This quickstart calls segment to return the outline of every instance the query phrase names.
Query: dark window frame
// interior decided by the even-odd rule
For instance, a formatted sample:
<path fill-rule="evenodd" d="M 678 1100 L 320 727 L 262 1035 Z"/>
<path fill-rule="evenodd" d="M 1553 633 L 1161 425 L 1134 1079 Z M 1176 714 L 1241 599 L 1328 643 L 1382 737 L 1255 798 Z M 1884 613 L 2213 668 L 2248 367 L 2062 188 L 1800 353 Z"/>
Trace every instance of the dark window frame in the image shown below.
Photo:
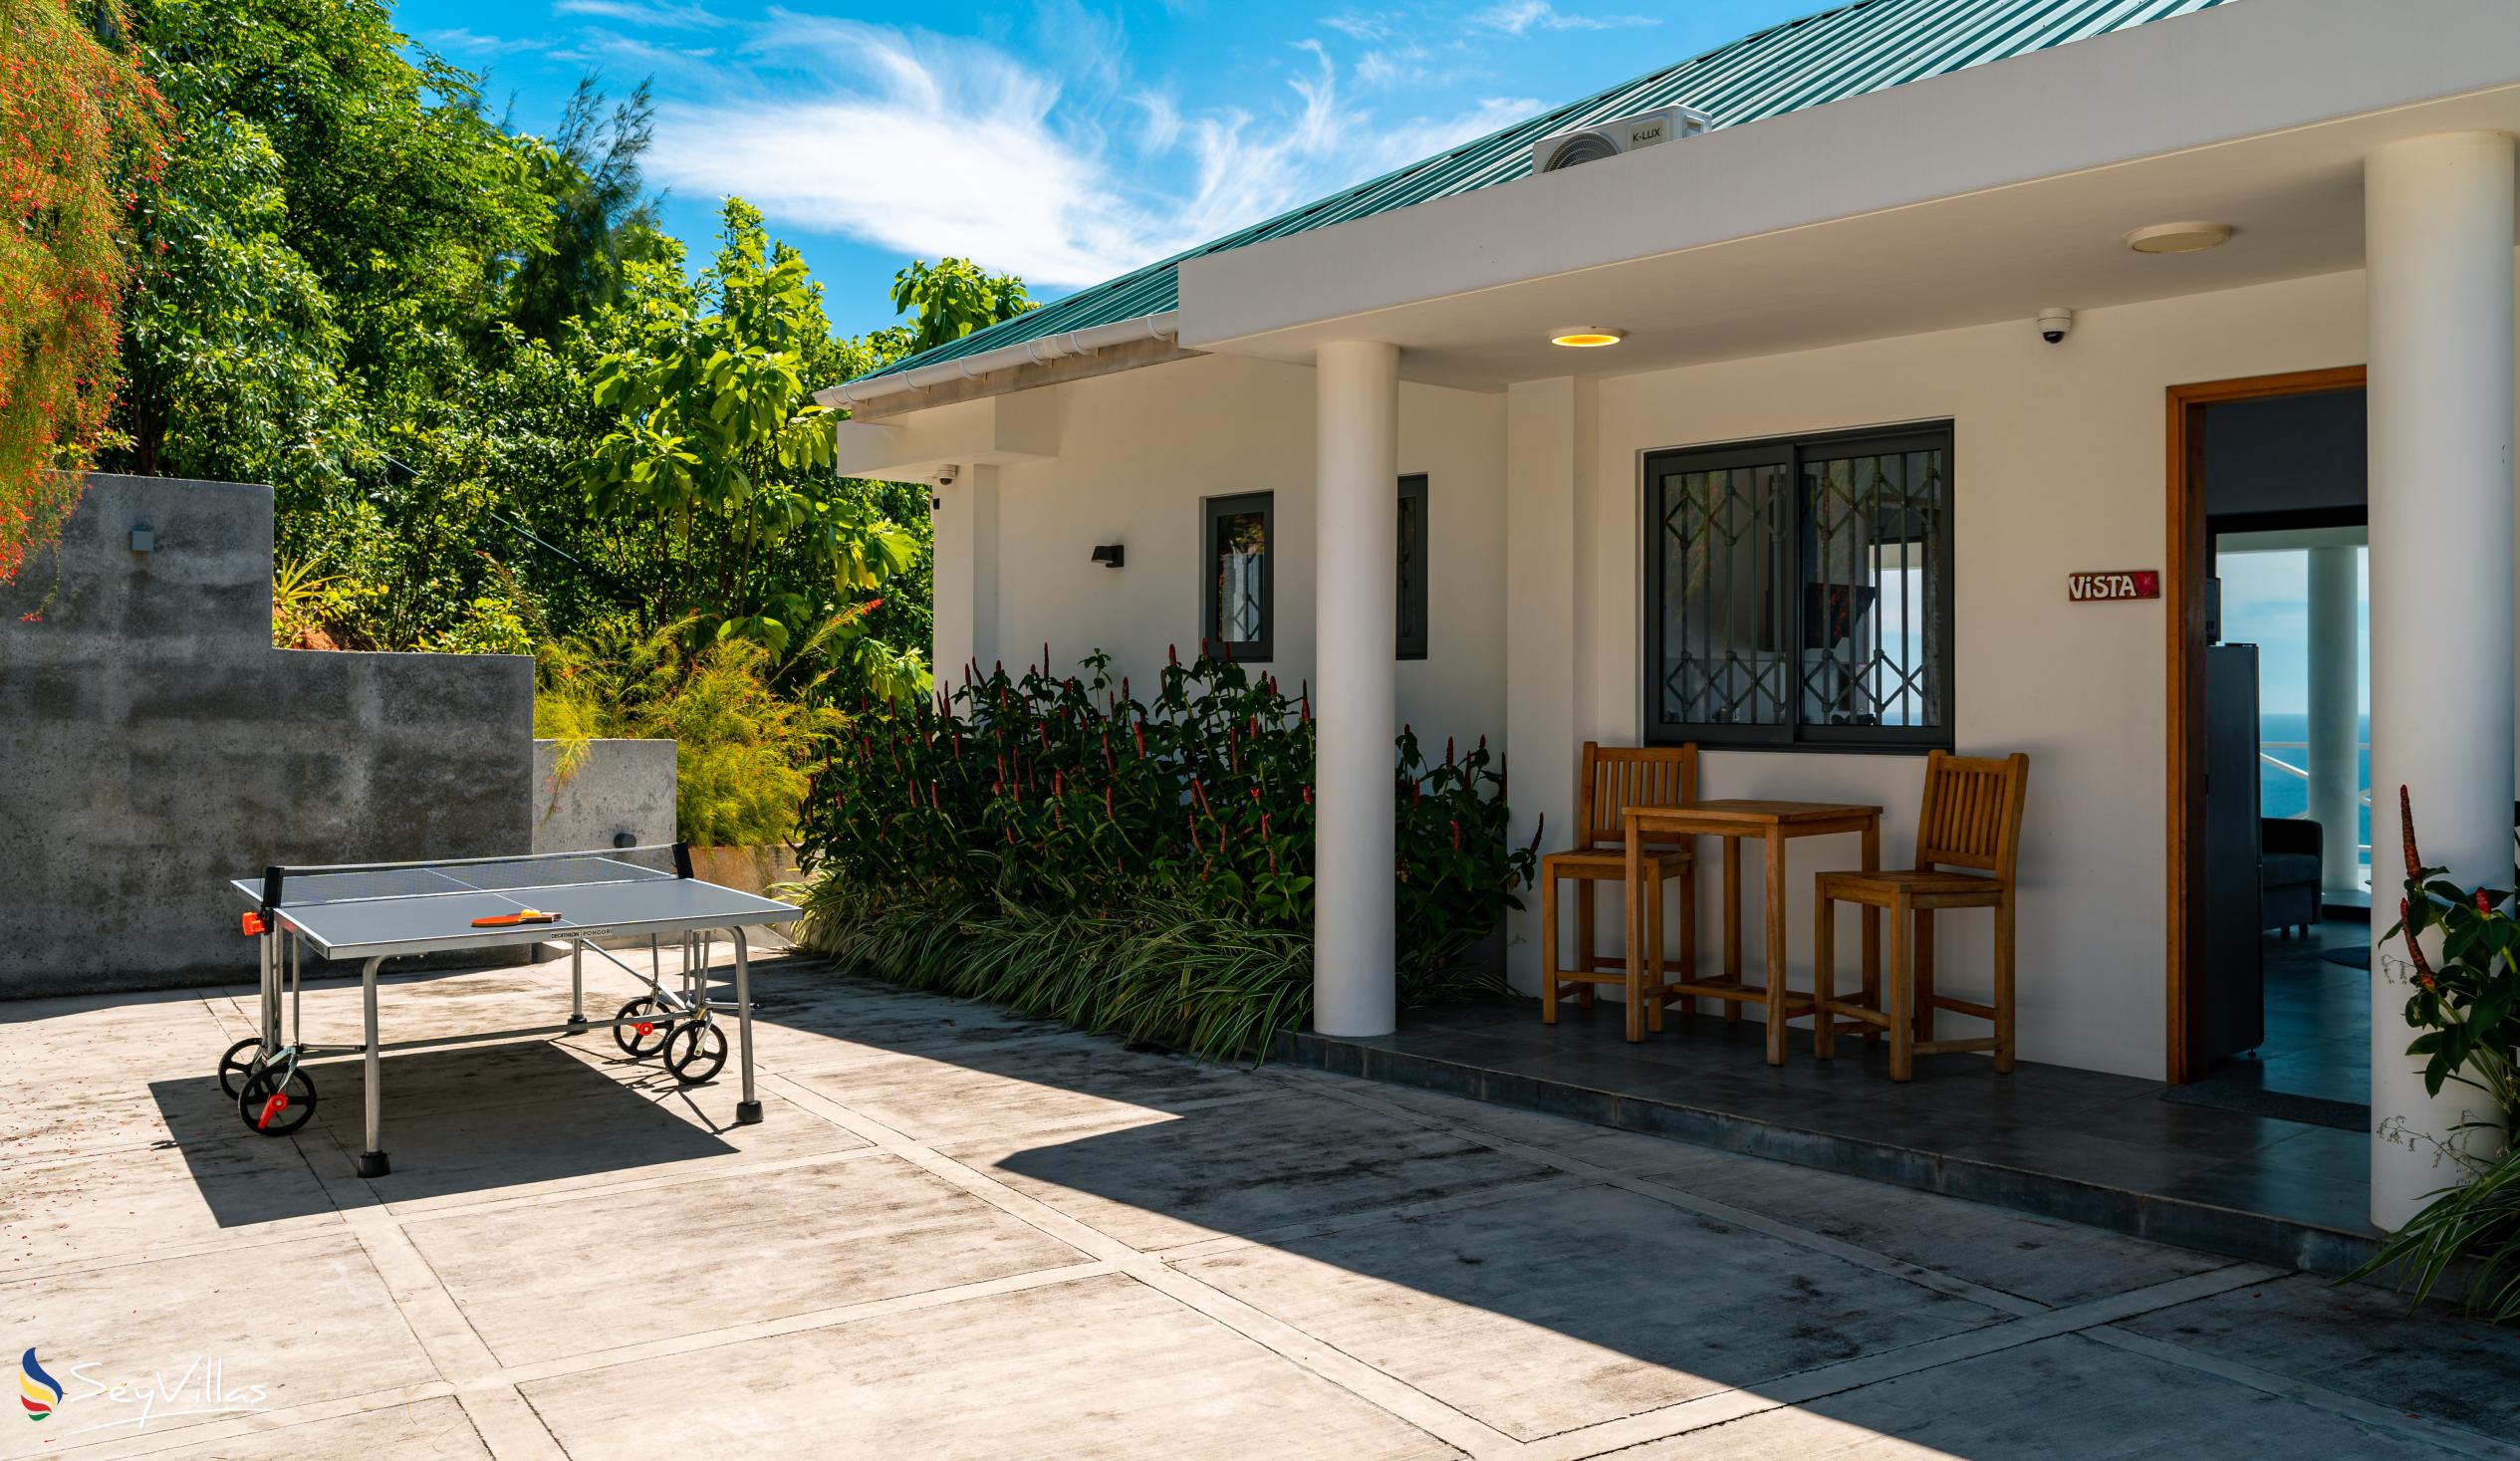
<path fill-rule="evenodd" d="M 1860 753 L 1915 753 L 1953 749 L 1956 694 L 1954 608 L 1958 564 L 1954 553 L 1957 467 L 1954 424 L 1947 420 L 1661 449 L 1642 454 L 1638 499 L 1645 551 L 1641 568 L 1640 640 L 1645 740 L 1651 744 L 1695 743 L 1712 748 Z M 1783 603 L 1768 606 L 1781 618 L 1781 643 L 1799 647 L 1806 641 L 1805 461 L 1934 449 L 1942 453 L 1943 501 L 1929 551 L 1942 572 L 1928 585 L 1935 619 L 1927 651 L 1940 664 L 1933 726 L 1838 726 L 1805 723 L 1798 660 L 1783 723 L 1760 725 L 1684 722 L 1666 719 L 1663 710 L 1663 566 L 1660 479 L 1672 473 L 1782 464 L 1787 484 L 1783 526 Z"/>
<path fill-rule="evenodd" d="M 1202 498 L 1201 557 L 1199 575 L 1201 640 L 1213 651 L 1247 662 L 1266 662 L 1272 660 L 1275 619 L 1275 567 L 1279 548 L 1275 528 L 1274 493 L 1265 491 Z M 1255 513 L 1261 518 L 1265 546 L 1261 568 L 1259 636 L 1243 641 L 1227 641 L 1221 636 L 1215 577 L 1218 554 L 1218 523 L 1223 518 Z"/>
<path fill-rule="evenodd" d="M 1404 518 L 1398 548 L 1404 562 L 1412 557 L 1418 569 L 1414 582 L 1399 577 L 1399 565 L 1395 563 L 1396 625 L 1395 657 L 1401 661 L 1427 659 L 1430 628 L 1428 494 L 1428 474 L 1416 473 L 1399 477 L 1395 513 L 1412 500 L 1418 507 L 1412 525 Z M 1411 597 L 1415 599 L 1412 632 Z"/>

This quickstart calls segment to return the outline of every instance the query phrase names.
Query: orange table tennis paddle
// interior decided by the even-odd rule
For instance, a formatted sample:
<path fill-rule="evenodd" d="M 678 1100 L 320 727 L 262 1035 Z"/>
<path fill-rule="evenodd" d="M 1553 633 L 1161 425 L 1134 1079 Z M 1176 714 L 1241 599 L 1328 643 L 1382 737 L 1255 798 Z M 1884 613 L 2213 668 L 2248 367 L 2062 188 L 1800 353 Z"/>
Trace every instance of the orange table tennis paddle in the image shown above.
<path fill-rule="evenodd" d="M 502 927 L 533 923 L 549 923 L 559 921 L 562 915 L 556 912 L 543 911 L 526 908 L 515 913 L 482 917 L 471 920 L 471 926 L 478 928 Z"/>

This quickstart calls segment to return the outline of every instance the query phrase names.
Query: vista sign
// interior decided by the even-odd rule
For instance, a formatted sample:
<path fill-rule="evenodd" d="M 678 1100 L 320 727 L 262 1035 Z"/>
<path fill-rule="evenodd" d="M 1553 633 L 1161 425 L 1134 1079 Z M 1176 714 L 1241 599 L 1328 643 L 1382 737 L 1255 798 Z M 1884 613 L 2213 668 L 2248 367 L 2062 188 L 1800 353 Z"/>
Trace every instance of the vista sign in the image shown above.
<path fill-rule="evenodd" d="M 2072 573 L 2068 579 L 2069 603 L 2142 600 L 2159 599 L 2159 573 L 2152 570 Z"/>

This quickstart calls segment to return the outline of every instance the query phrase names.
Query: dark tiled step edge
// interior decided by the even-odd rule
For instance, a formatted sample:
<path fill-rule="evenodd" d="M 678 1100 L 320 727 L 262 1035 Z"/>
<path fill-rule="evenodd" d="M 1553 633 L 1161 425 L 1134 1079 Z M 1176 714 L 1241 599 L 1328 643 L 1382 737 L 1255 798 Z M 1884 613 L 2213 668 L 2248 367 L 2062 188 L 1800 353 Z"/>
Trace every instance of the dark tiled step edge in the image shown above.
<path fill-rule="evenodd" d="M 2352 1131 L 2370 1131 L 2372 1124 L 2370 1107 L 2365 1104 L 2210 1081 L 2165 1088 L 2157 1098 L 2166 1101 Z"/>
<path fill-rule="evenodd" d="M 2185 1199 L 2129 1190 L 1887 1142 L 1816 1132 L 1761 1118 L 1503 1072 L 1455 1061 L 1324 1038 L 1307 1031 L 1278 1036 L 1274 1057 L 1295 1065 L 1444 1094 L 1948 1195 L 2249 1261 L 2330 1276 L 2346 1274 L 2370 1258 L 2377 1245 L 2370 1235 Z"/>

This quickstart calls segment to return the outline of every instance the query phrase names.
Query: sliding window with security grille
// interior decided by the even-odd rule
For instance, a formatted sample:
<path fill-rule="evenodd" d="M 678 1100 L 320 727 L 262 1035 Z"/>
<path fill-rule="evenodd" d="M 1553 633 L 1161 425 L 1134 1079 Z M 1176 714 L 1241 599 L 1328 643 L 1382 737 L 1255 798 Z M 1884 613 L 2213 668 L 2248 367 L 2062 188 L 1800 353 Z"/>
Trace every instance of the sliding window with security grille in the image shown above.
<path fill-rule="evenodd" d="M 1652 538 L 1644 566 L 1647 730 L 1653 741 L 1773 748 L 1920 750 L 1952 746 L 1952 633 L 1951 429 L 1943 424 L 1649 453 L 1644 464 L 1646 527 Z"/>

